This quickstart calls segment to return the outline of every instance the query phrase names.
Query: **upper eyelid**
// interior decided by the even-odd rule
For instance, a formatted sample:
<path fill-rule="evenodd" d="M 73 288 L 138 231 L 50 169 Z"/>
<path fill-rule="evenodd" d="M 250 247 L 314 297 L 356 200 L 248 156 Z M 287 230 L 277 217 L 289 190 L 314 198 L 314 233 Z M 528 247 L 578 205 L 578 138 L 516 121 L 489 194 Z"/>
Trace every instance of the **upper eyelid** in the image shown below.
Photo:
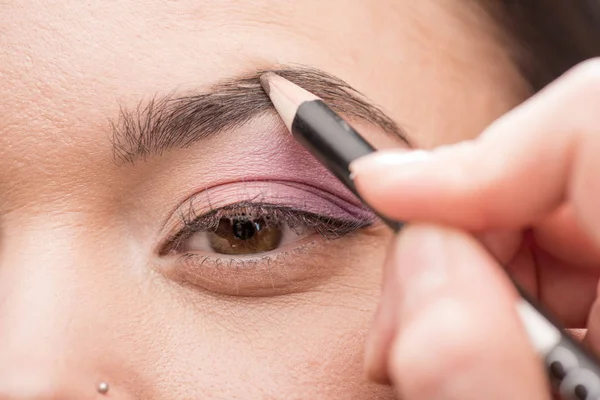
<path fill-rule="evenodd" d="M 189 221 L 194 217 L 208 214 L 214 210 L 242 202 L 250 202 L 288 208 L 340 220 L 359 221 L 371 224 L 377 220 L 375 214 L 349 193 L 330 191 L 328 187 L 322 187 L 300 181 L 274 180 L 258 180 L 254 181 L 241 181 L 225 183 L 207 188 L 187 197 L 180 205 L 175 208 L 161 225 L 153 245 L 155 254 L 163 254 L 167 244 L 182 228 L 182 221 Z"/>
<path fill-rule="evenodd" d="M 375 214 L 350 193 L 337 193 L 331 192 L 324 188 L 294 181 L 278 181 L 274 180 L 258 181 L 231 182 L 204 189 L 190 196 L 172 211 L 171 215 L 162 224 L 161 232 L 169 231 L 173 222 L 179 224 L 183 216 L 191 214 L 195 216 L 207 214 L 221 208 L 242 202 L 279 206 L 284 206 L 317 214 L 339 215 L 349 219 L 358 219 L 363 220 L 375 218 Z"/>

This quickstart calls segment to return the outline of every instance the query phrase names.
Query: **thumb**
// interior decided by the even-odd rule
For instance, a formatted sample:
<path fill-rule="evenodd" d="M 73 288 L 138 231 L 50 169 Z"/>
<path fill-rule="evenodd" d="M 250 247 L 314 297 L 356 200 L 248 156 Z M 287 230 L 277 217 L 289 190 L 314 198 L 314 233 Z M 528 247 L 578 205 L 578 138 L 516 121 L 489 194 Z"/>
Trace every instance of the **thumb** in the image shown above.
<path fill-rule="evenodd" d="M 414 225 L 403 230 L 386 264 L 386 281 L 379 312 L 372 329 L 366 360 L 370 376 L 379 380 L 391 380 L 403 399 L 409 400 L 526 399 L 548 399 L 548 391 L 542 365 L 531 347 L 514 307 L 516 295 L 494 261 L 476 240 L 463 232 L 436 226 Z"/>

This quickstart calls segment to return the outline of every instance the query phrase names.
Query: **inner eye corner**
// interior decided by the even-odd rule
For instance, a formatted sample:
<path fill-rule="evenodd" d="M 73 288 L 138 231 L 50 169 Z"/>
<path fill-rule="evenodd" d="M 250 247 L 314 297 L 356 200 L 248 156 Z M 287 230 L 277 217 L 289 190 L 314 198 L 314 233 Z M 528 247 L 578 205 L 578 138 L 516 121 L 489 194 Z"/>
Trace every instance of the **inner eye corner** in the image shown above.
<path fill-rule="evenodd" d="M 155 254 L 159 257 L 166 257 L 175 254 L 178 246 L 181 239 L 176 235 L 170 237 L 164 241 L 159 243 L 156 247 Z"/>

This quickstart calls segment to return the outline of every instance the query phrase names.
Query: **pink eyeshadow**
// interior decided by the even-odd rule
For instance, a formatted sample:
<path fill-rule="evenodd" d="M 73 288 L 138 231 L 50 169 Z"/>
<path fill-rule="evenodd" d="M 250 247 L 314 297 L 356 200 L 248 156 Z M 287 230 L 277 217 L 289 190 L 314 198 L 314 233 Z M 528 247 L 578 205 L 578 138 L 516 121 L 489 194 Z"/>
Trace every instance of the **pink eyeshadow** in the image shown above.
<path fill-rule="evenodd" d="M 195 195 L 190 199 L 198 215 L 220 208 L 242 202 L 251 202 L 271 204 L 289 207 L 316 214 L 341 220 L 348 220 L 367 223 L 376 221 L 376 216 L 362 204 L 348 201 L 335 194 L 330 193 L 326 190 L 298 182 L 269 180 L 270 181 L 252 181 L 228 183 L 212 187 Z"/>

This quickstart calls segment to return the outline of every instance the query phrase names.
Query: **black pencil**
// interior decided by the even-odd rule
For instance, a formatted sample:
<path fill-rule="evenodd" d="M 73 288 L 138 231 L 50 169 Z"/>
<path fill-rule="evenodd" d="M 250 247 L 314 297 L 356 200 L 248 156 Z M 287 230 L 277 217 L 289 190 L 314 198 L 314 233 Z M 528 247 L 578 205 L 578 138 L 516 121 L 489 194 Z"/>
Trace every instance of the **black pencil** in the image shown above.
<path fill-rule="evenodd" d="M 351 190 L 360 198 L 357 192 L 348 167 L 352 161 L 376 150 L 354 129 L 324 103 L 320 98 L 285 79 L 273 73 L 267 73 L 260 77 L 262 86 L 270 98 L 283 121 L 294 137 L 301 144 Z M 566 333 L 550 315 L 515 283 L 522 299 L 515 306 L 533 345 L 543 358 L 551 382 L 563 398 L 577 400 L 600 399 L 600 362 L 594 355 Z M 395 231 L 399 231 L 403 223 L 382 217 L 383 221 Z"/>

